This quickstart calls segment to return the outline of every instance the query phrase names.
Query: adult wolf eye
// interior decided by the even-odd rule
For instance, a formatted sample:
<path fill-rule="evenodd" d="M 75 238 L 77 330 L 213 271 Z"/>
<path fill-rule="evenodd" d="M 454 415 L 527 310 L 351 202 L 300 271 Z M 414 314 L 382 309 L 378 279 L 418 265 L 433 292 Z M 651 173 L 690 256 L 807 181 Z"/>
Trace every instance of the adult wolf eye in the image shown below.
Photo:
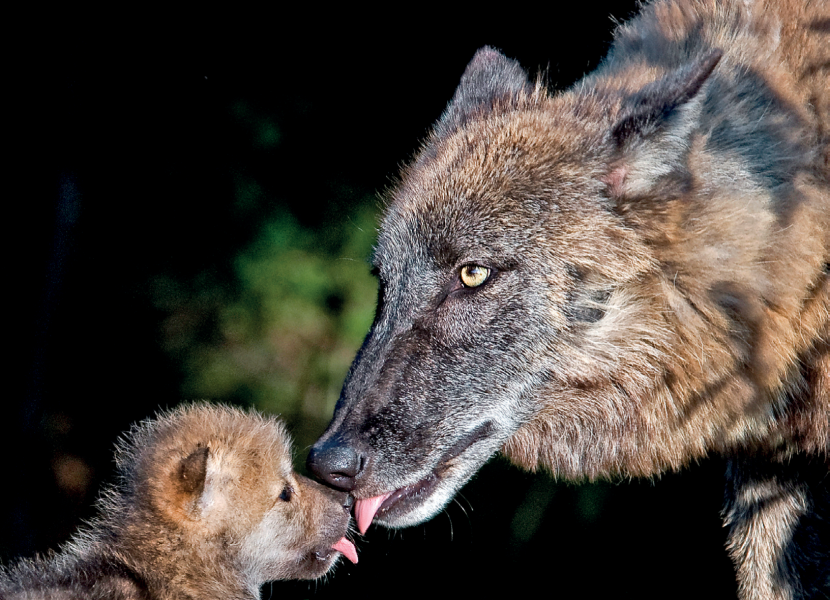
<path fill-rule="evenodd" d="M 466 287 L 473 288 L 480 286 L 489 278 L 491 272 L 489 268 L 475 264 L 463 266 L 460 271 L 460 277 L 462 282 Z"/>
<path fill-rule="evenodd" d="M 293 493 L 291 486 L 285 486 L 278 498 L 283 501 L 288 502 L 291 500 Z"/>

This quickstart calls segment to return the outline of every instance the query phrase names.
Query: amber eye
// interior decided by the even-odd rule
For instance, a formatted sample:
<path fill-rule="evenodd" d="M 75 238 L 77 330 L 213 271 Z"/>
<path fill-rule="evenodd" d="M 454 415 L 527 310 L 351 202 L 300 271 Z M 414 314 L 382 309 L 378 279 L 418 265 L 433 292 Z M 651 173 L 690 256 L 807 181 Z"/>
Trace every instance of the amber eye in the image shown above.
<path fill-rule="evenodd" d="M 280 495 L 279 494 L 279 499 L 288 503 L 291 499 L 293 494 L 293 489 L 289 486 L 285 486 Z"/>
<path fill-rule="evenodd" d="M 474 288 L 483 284 L 488 278 L 491 272 L 489 268 L 482 266 L 473 264 L 463 266 L 460 271 L 460 276 L 462 283 L 467 287 Z"/>

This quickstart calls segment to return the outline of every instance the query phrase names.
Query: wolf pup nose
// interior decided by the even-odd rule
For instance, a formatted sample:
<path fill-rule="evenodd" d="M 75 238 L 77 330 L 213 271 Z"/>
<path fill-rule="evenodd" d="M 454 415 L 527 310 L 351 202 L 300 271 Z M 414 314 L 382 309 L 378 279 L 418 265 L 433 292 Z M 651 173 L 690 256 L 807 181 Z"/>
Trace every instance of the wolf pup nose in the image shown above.
<path fill-rule="evenodd" d="M 347 494 L 329 489 L 292 471 L 290 438 L 277 419 L 232 408 L 198 404 L 183 407 L 139 424 L 119 443 L 116 458 L 120 482 L 100 495 L 98 517 L 58 553 L 48 557 L 22 561 L 8 569 L 0 569 L 0 597 L 4 600 L 102 598 L 168 600 L 184 598 L 217 598 L 258 599 L 261 584 L 275 579 L 316 579 L 329 571 L 341 554 L 355 564 L 358 560 L 355 546 L 348 538 L 350 498 Z"/>

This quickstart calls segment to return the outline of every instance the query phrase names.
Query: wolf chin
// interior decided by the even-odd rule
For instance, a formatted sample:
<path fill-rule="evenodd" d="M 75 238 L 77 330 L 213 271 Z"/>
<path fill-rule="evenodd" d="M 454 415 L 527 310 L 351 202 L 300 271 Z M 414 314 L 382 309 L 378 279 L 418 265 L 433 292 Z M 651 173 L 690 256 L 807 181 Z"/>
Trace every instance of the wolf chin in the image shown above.
<path fill-rule="evenodd" d="M 56 555 L 24 560 L 0 572 L 0 597 L 4 600 L 78 599 L 125 600 L 183 600 L 187 598 L 258 599 L 261 583 L 278 579 L 314 579 L 327 573 L 342 553 L 355 563 L 358 559 L 353 544 L 345 538 L 350 518 L 344 507 L 346 496 L 293 473 L 288 433 L 276 419 L 225 407 L 194 403 L 139 424 L 120 442 L 116 458 L 120 482 L 101 495 L 98 518 L 80 532 Z"/>
<path fill-rule="evenodd" d="M 817 0 L 669 0 L 645 5 L 637 18 L 618 28 L 610 53 L 597 70 L 563 93 L 552 93 L 499 51 L 484 47 L 474 56 L 444 114 L 389 194 L 373 259 L 380 287 L 375 321 L 349 373 L 329 428 L 312 449 L 308 464 L 318 477 L 356 497 L 355 516 L 362 532 L 374 521 L 395 528 L 429 519 L 497 450 L 527 469 L 543 468 L 562 478 L 653 476 L 714 454 L 728 457 L 726 523 L 743 599 L 819 597 L 830 589 L 830 123 L 830 4 Z"/>

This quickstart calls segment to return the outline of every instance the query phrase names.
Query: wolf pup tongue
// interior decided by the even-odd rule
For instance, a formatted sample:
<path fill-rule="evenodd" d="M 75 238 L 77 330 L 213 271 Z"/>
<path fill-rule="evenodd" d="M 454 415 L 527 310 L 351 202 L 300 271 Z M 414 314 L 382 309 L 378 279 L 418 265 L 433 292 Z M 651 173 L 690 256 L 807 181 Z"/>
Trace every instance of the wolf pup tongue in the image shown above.
<path fill-rule="evenodd" d="M 355 546 L 351 541 L 344 537 L 343 537 L 332 546 L 332 549 L 342 553 L 345 557 L 353 563 L 357 565 L 358 558 Z"/>
<path fill-rule="evenodd" d="M 391 492 L 385 494 L 365 499 L 356 499 L 354 509 L 355 518 L 358 528 L 362 536 L 366 532 L 380 506 L 391 494 Z"/>

